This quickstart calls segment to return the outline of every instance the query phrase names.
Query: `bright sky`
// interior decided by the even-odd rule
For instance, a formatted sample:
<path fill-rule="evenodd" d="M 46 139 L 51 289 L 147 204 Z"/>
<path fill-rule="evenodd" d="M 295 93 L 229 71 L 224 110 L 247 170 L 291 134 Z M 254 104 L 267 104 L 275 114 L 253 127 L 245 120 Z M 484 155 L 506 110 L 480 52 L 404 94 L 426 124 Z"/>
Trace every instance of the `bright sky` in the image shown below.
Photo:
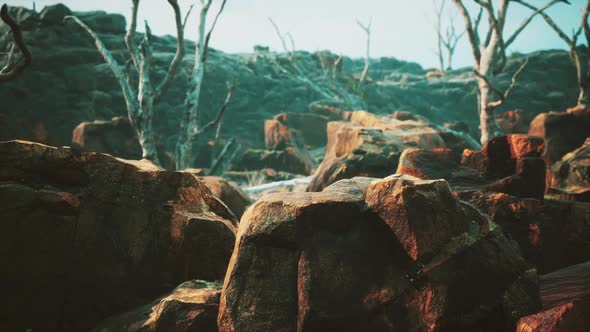
<path fill-rule="evenodd" d="M 390 56 L 419 63 L 427 68 L 436 66 L 435 46 L 436 42 L 433 26 L 433 0 L 227 0 L 226 9 L 219 21 L 211 41 L 211 46 L 226 52 L 250 52 L 254 45 L 266 45 L 277 51 L 283 50 L 281 44 L 268 20 L 271 16 L 284 33 L 290 32 L 295 40 L 296 48 L 311 51 L 327 49 L 337 53 L 360 58 L 365 52 L 365 33 L 356 25 L 356 19 L 367 22 L 371 16 L 373 20 L 371 57 Z M 537 17 L 512 46 L 512 51 L 525 52 L 553 48 L 565 48 L 565 44 L 546 24 L 541 18 Z M 141 0 L 140 19 L 147 19 L 155 34 L 174 34 L 174 24 L 171 9 L 166 0 Z M 74 11 L 101 10 L 120 13 L 129 17 L 130 1 L 122 0 L 61 0 L 66 5 Z M 570 33 L 579 23 L 584 0 L 569 0 L 573 5 L 558 4 L 548 11 L 566 33 Z M 471 65 L 472 57 L 465 37 L 458 47 L 454 62 L 455 67 Z M 507 31 L 512 31 L 529 12 L 516 3 L 511 4 Z M 192 17 L 192 22 L 188 24 L 186 38 L 196 39 L 196 7 Z M 458 27 L 463 28 L 463 19 L 458 16 L 453 1 L 448 1 L 447 8 L 450 15 L 456 16 L 455 23 Z M 33 0 L 5 0 L 10 5 L 32 7 Z M 184 13 L 191 4 L 197 4 L 201 0 L 179 0 Z M 54 0 L 36 0 L 37 11 L 47 5 L 59 2 Z M 540 7 L 546 0 L 529 0 Z M 214 0 L 218 5 L 221 0 Z"/>

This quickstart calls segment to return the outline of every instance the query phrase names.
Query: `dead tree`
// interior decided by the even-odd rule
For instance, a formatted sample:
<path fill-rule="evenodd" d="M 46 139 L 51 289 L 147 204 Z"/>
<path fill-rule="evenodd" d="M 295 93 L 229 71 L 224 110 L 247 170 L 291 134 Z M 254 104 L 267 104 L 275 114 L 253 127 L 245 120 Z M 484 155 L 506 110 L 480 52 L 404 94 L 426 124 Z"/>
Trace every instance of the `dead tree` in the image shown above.
<path fill-rule="evenodd" d="M 0 82 L 6 82 L 14 79 L 22 73 L 32 62 L 32 55 L 24 40 L 21 29 L 17 22 L 9 15 L 7 5 L 4 3 L 0 9 L 0 19 L 10 27 L 15 43 L 11 47 L 7 55 L 5 66 L 0 71 Z M 22 54 L 22 60 L 17 59 L 15 52 L 15 44 Z"/>
<path fill-rule="evenodd" d="M 443 27 L 443 20 L 445 16 L 445 9 L 447 0 L 440 0 L 440 5 L 436 4 L 436 0 L 433 0 L 433 5 L 435 8 L 435 23 L 434 27 L 437 35 L 437 49 L 436 54 L 439 61 L 439 70 L 444 73 L 446 71 L 452 70 L 452 66 L 453 58 L 457 45 L 464 35 L 465 31 L 458 33 L 456 28 L 454 18 L 450 16 L 445 30 Z M 445 52 L 446 54 L 446 61 L 445 58 Z"/>
<path fill-rule="evenodd" d="M 210 39 L 219 18 L 225 8 L 226 0 L 222 0 L 219 10 L 216 15 L 208 32 L 206 32 L 206 22 L 213 0 L 200 0 L 200 6 L 199 22 L 197 30 L 197 40 L 195 52 L 195 64 L 193 70 L 192 76 L 190 80 L 185 102 L 185 111 L 181 123 L 181 130 L 176 145 L 176 169 L 185 169 L 190 167 L 194 146 L 197 140 L 204 134 L 216 127 L 224 114 L 227 106 L 221 108 L 214 120 L 200 128 L 198 120 L 199 103 L 206 63 L 208 58 L 209 46 Z M 229 88 L 228 99 L 231 98 L 235 83 Z"/>
<path fill-rule="evenodd" d="M 97 34 L 81 20 L 74 16 L 68 16 L 63 20 L 72 20 L 85 30 L 94 40 L 97 49 L 111 69 L 122 90 L 131 123 L 137 134 L 142 150 L 142 158 L 149 160 L 158 165 L 160 164 L 156 147 L 156 141 L 153 126 L 154 107 L 171 85 L 183 60 L 185 52 L 184 45 L 184 27 L 180 9 L 177 0 L 167 0 L 173 10 L 176 24 L 177 42 L 175 55 L 171 62 L 167 72 L 162 81 L 156 85 L 152 82 L 153 53 L 151 44 L 152 38 L 151 31 L 147 22 L 145 22 L 145 34 L 139 46 L 135 45 L 135 35 L 137 27 L 137 17 L 140 0 L 132 0 L 132 6 L 131 23 L 124 40 L 133 66 L 138 73 L 139 77 L 137 90 L 134 90 L 119 64 Z"/>
<path fill-rule="evenodd" d="M 579 28 L 574 32 L 572 37 L 570 37 L 546 14 L 542 12 L 541 15 L 551 28 L 553 28 L 560 38 L 565 41 L 569 48 L 570 56 L 572 62 L 576 68 L 577 80 L 579 92 L 576 108 L 581 108 L 585 109 L 590 107 L 590 77 L 590 26 L 588 22 L 590 11 L 590 0 L 588 0 L 584 8 Z M 586 40 L 585 57 L 586 57 L 585 62 L 582 56 L 582 49 L 578 47 L 578 40 L 583 31 Z M 523 5 L 528 7 L 528 3 L 523 3 Z"/>
<path fill-rule="evenodd" d="M 359 80 L 359 86 L 361 86 L 365 81 L 367 77 L 369 69 L 370 61 L 370 54 L 371 36 L 372 18 L 370 18 L 368 24 L 364 24 L 361 22 L 357 20 L 357 23 L 360 28 L 366 33 L 366 48 L 365 61 L 364 68 Z"/>
<path fill-rule="evenodd" d="M 462 0 L 453 0 L 464 20 L 467 34 L 474 58 L 474 66 L 478 87 L 478 106 L 481 135 L 481 143 L 485 144 L 492 138 L 502 134 L 496 123 L 494 112 L 497 108 L 503 105 L 511 89 L 506 92 L 502 93 L 492 85 L 491 77 L 502 70 L 506 62 L 506 50 L 533 19 L 537 15 L 558 2 L 567 2 L 563 0 L 553 0 L 539 8 L 530 5 L 534 10 L 517 28 L 508 38 L 504 38 L 505 34 L 504 30 L 510 2 L 525 3 L 524 1 L 508 0 L 500 0 L 496 11 L 492 0 L 473 0 L 480 8 L 479 14 L 474 20 Z M 480 40 L 479 28 L 484 12 L 489 23 L 489 29 L 484 40 Z M 513 77 L 513 87 L 517 76 L 522 70 L 522 66 Z M 492 101 L 492 93 L 497 94 L 499 98 Z"/>

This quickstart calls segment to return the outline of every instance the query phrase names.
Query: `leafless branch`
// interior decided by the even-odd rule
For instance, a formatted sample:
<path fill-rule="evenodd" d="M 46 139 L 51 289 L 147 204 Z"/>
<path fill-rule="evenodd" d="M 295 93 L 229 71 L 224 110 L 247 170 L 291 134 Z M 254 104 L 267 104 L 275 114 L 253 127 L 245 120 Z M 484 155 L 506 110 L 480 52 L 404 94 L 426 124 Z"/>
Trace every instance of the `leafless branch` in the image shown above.
<path fill-rule="evenodd" d="M 182 25 L 184 31 L 184 28 L 185 30 L 189 18 L 191 14 L 194 7 L 194 4 L 190 6 L 186 14 Z"/>
<path fill-rule="evenodd" d="M 139 5 L 140 0 L 131 0 L 132 4 L 131 11 L 131 21 L 129 29 L 125 36 L 125 42 L 126 46 L 135 68 L 138 73 L 139 71 L 139 64 L 137 48 L 135 44 L 135 35 L 137 28 L 137 21 Z"/>
<path fill-rule="evenodd" d="M 232 96 L 237 84 L 234 79 L 229 87 L 227 95 L 225 100 L 223 104 L 217 114 L 215 119 L 206 124 L 198 130 L 199 131 L 193 135 L 195 136 L 199 136 L 202 134 L 207 132 L 216 126 L 220 122 L 228 107 L 228 105 L 231 100 Z M 192 137 L 195 138 L 197 137 Z"/>
<path fill-rule="evenodd" d="M 22 33 L 21 29 L 17 22 L 9 15 L 8 11 L 8 7 L 5 3 L 0 10 L 0 19 L 8 25 L 12 31 L 13 37 L 18 48 L 21 52 L 23 56 L 23 61 L 12 69 L 10 71 L 0 74 L 0 82 L 12 80 L 22 73 L 27 67 L 31 65 L 32 61 L 32 55 L 25 42 Z"/>
<path fill-rule="evenodd" d="M 366 46 L 365 65 L 363 71 L 359 80 L 359 84 L 363 84 L 368 74 L 370 61 L 370 52 L 371 38 L 372 18 L 370 18 L 368 23 L 364 24 L 358 20 L 357 21 L 358 26 L 366 33 L 367 37 Z"/>
<path fill-rule="evenodd" d="M 513 0 L 514 2 L 519 3 L 523 5 L 528 8 L 533 10 L 533 13 L 528 16 L 519 26 L 512 35 L 508 38 L 504 44 L 504 47 L 507 48 L 513 43 L 518 36 L 534 18 L 536 16 L 542 13 L 547 9 L 556 4 L 560 2 L 569 3 L 568 1 L 562 0 L 553 0 L 549 2 L 543 6 L 539 8 L 534 7 L 523 0 Z"/>
<path fill-rule="evenodd" d="M 497 108 L 504 104 L 506 100 L 509 96 L 514 87 L 515 87 L 517 78 L 522 72 L 528 63 L 529 59 L 527 57 L 519 68 L 512 77 L 510 86 L 503 93 L 496 87 L 492 84 L 489 78 L 478 71 L 474 70 L 475 75 L 480 78 L 483 79 L 493 92 L 498 95 L 499 99 L 498 101 L 492 102 L 489 105 L 490 108 L 493 109 Z"/>
<path fill-rule="evenodd" d="M 212 33 L 214 30 L 220 16 L 224 10 L 227 0 L 222 0 L 222 2 L 220 8 L 217 13 L 209 30 L 206 36 L 204 44 L 203 61 L 204 62 L 206 62 L 208 55 L 209 48 L 209 44 Z"/>
<path fill-rule="evenodd" d="M 118 63 L 111 53 L 101 40 L 97 34 L 76 16 L 66 16 L 63 21 L 71 20 L 78 24 L 81 27 L 93 38 L 97 49 L 111 69 L 122 89 L 127 106 L 131 116 L 137 116 L 137 113 L 133 114 L 132 112 L 138 112 L 138 108 L 136 98 L 134 95 L 133 91 L 127 81 L 125 76 Z"/>
<path fill-rule="evenodd" d="M 472 22 L 471 17 L 467 9 L 461 0 L 453 0 L 459 9 L 460 12 L 464 19 L 466 28 L 465 30 L 469 40 L 474 58 L 476 63 L 479 63 L 481 58 L 481 51 L 479 47 L 479 39 L 478 35 L 477 30 L 475 30 Z M 476 22 L 476 27 L 479 27 L 479 18 Z M 477 17 L 481 17 L 482 10 L 480 10 L 480 15 Z"/>
<path fill-rule="evenodd" d="M 162 82 L 159 85 L 155 93 L 154 99 L 154 103 L 157 103 L 161 97 L 168 89 L 176 76 L 178 69 L 182 63 L 185 54 L 184 35 L 184 24 L 182 20 L 180 7 L 179 6 L 177 0 L 167 0 L 173 9 L 175 18 L 176 29 L 177 37 L 177 47 L 175 55 Z"/>

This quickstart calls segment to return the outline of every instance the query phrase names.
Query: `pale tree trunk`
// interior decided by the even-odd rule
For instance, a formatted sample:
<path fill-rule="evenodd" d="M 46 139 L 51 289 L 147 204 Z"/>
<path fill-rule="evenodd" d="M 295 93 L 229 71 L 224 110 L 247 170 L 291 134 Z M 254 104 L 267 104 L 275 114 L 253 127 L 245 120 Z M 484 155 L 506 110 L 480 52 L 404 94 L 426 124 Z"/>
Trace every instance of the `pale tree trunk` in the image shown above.
<path fill-rule="evenodd" d="M 177 141 L 176 150 L 176 167 L 179 171 L 190 167 L 192 153 L 194 146 L 194 137 L 198 132 L 198 110 L 201 91 L 205 68 L 204 56 L 206 39 L 206 20 L 211 1 L 207 2 L 202 2 L 202 6 L 200 11 L 198 31 L 198 37 L 195 52 L 195 63 L 192 76 L 190 81 L 185 103 L 186 108 L 181 127 L 181 132 Z"/>
<path fill-rule="evenodd" d="M 482 146 L 494 137 L 501 135 L 501 132 L 495 120 L 495 108 L 490 107 L 490 98 L 491 90 L 487 82 L 482 79 L 478 79 L 479 97 L 479 116 L 481 136 L 480 140 L 482 145 Z"/>

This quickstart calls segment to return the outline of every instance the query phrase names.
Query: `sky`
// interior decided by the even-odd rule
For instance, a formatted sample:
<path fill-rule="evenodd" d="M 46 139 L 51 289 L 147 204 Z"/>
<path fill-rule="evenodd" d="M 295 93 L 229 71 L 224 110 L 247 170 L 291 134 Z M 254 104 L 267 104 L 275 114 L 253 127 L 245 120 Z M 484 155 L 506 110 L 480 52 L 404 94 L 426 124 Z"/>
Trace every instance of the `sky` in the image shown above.
<path fill-rule="evenodd" d="M 254 44 L 268 46 L 275 51 L 282 51 L 282 44 L 268 19 L 272 18 L 283 32 L 292 34 L 297 49 L 311 51 L 326 50 L 352 57 L 363 57 L 365 52 L 366 33 L 357 26 L 357 21 L 368 22 L 372 18 L 371 57 L 394 57 L 404 60 L 417 62 L 426 68 L 437 67 L 436 46 L 436 35 L 433 27 L 434 7 L 431 0 L 227 0 L 226 8 L 212 36 L 211 47 L 227 52 L 252 52 Z M 541 18 L 537 17 L 517 39 L 509 51 L 524 53 L 542 49 L 566 48 L 565 44 Z M 141 0 L 139 21 L 148 20 L 153 32 L 158 35 L 173 34 L 175 30 L 172 10 L 166 0 Z M 75 11 L 101 10 L 122 14 L 129 18 L 131 0 L 35 0 L 38 11 L 45 6 L 61 2 Z M 547 11 L 568 35 L 578 25 L 585 0 L 570 0 L 571 5 L 557 4 Z M 457 48 L 453 67 L 472 66 L 472 58 L 467 39 L 463 38 Z M 512 32 L 530 12 L 513 2 L 509 9 L 507 32 Z M 464 22 L 458 14 L 452 1 L 447 1 L 446 22 L 454 17 L 456 28 L 463 30 Z M 197 5 L 186 28 L 186 38 L 193 40 L 197 37 Z M 5 0 L 10 5 L 32 8 L 33 0 Z M 179 0 L 184 15 L 191 4 L 198 4 L 201 0 Z M 534 5 L 541 6 L 546 0 L 530 0 Z M 210 23 L 216 10 L 215 4 L 208 19 Z M 213 0 L 217 6 L 222 1 Z M 477 13 L 471 6 L 472 14 Z"/>

